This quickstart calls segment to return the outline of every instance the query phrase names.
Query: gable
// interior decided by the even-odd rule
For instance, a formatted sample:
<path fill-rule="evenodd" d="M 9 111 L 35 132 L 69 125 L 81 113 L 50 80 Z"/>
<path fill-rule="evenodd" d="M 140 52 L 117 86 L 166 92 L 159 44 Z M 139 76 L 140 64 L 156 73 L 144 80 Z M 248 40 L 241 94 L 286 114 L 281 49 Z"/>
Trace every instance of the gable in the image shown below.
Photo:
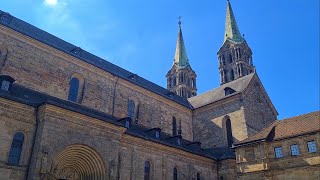
<path fill-rule="evenodd" d="M 211 90 L 202 94 L 189 98 L 188 100 L 192 106 L 196 109 L 213 103 L 220 100 L 227 98 L 236 94 L 241 93 L 245 90 L 251 81 L 251 79 L 255 76 L 255 72 L 246 76 L 237 79 L 228 83 L 222 85 L 217 88 Z M 226 95 L 225 90 L 226 89 L 231 89 L 236 92 L 234 92 Z"/>

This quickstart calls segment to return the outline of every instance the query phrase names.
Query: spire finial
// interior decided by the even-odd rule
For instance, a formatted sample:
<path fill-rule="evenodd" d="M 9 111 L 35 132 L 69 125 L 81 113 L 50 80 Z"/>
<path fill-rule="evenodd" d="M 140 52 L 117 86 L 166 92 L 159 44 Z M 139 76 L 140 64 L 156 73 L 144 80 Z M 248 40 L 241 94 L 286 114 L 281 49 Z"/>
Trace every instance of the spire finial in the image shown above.
<path fill-rule="evenodd" d="M 183 16 L 179 16 L 178 19 L 178 23 L 180 27 L 181 25 L 181 17 Z"/>

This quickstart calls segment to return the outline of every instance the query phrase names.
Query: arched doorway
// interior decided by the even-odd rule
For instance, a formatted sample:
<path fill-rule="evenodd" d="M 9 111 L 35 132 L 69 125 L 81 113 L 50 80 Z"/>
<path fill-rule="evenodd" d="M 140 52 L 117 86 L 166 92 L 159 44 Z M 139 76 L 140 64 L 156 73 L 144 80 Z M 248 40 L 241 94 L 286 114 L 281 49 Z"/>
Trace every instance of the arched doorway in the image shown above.
<path fill-rule="evenodd" d="M 64 149 L 58 153 L 53 157 L 52 162 L 51 169 L 48 175 L 50 180 L 102 180 L 106 179 L 106 171 L 104 163 L 99 154 L 93 149 L 87 146 L 83 145 L 71 145 Z"/>

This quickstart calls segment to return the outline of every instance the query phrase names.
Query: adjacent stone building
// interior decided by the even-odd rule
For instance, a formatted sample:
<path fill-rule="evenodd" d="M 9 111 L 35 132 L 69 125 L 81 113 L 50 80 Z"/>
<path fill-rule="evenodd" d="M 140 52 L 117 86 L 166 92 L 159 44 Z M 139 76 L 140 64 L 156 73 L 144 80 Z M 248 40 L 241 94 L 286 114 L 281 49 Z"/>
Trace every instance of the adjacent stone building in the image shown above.
<path fill-rule="evenodd" d="M 179 20 L 178 39 L 173 64 L 166 76 L 168 84 L 166 89 L 155 84 L 137 75 L 98 57 L 78 47 L 37 28 L 5 12 L 0 12 L 0 179 L 18 180 L 22 179 L 35 180 L 39 179 L 56 180 L 60 179 L 77 180 L 152 180 L 197 180 L 248 179 L 257 176 L 247 169 L 246 163 L 241 156 L 245 154 L 252 139 L 264 133 L 267 128 L 280 126 L 280 121 L 276 121 L 278 113 L 267 94 L 252 63 L 252 53 L 246 41 L 241 35 L 229 1 L 227 5 L 226 30 L 224 43 L 218 52 L 219 67 L 221 79 L 221 86 L 197 96 L 196 74 L 191 68 L 182 36 L 181 24 Z M 311 163 L 305 164 L 302 168 L 311 167 L 310 178 L 319 176 L 316 171 L 319 166 L 318 157 L 312 157 L 319 154 L 319 131 L 316 126 L 320 116 L 312 114 L 302 117 L 312 120 L 314 129 L 310 135 L 300 134 L 298 138 L 308 136 L 308 143 L 312 141 L 313 153 L 307 156 Z M 264 167 L 263 171 L 270 170 L 268 176 L 258 176 L 272 179 L 283 179 L 283 174 L 290 174 L 290 167 L 282 166 L 284 171 L 274 171 Z M 256 162 L 264 161 L 265 157 L 259 156 L 262 141 L 252 146 L 251 156 L 257 158 Z M 270 155 L 274 149 L 268 148 Z M 304 171 L 297 166 L 298 172 Z M 302 118 L 299 122 L 308 122 Z"/>
<path fill-rule="evenodd" d="M 320 179 L 320 128 L 320 111 L 311 113 L 290 118 L 279 121 L 275 121 L 260 132 L 239 143 L 235 144 L 237 159 L 236 157 L 237 171 L 239 179 L 290 179 L 298 179 L 311 180 Z"/>

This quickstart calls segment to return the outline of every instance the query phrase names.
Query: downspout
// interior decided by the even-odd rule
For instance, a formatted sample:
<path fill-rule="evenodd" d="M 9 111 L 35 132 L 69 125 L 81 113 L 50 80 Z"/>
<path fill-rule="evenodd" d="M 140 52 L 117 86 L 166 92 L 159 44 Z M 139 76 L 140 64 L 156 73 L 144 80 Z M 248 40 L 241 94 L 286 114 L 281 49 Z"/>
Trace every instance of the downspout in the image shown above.
<path fill-rule="evenodd" d="M 115 97 L 116 93 L 116 87 L 118 83 L 119 79 L 119 77 L 118 77 L 115 83 L 114 88 L 113 95 L 112 110 L 112 116 L 114 116 L 115 105 L 116 95 Z"/>
<path fill-rule="evenodd" d="M 30 169 L 31 162 L 33 155 L 35 147 L 35 141 L 37 137 L 39 125 L 39 121 L 38 116 L 39 108 L 37 107 L 39 107 L 38 105 L 35 109 L 35 132 L 33 136 L 32 146 L 30 154 L 28 161 L 28 165 L 25 178 L 27 180 L 28 178 L 29 173 Z"/>

